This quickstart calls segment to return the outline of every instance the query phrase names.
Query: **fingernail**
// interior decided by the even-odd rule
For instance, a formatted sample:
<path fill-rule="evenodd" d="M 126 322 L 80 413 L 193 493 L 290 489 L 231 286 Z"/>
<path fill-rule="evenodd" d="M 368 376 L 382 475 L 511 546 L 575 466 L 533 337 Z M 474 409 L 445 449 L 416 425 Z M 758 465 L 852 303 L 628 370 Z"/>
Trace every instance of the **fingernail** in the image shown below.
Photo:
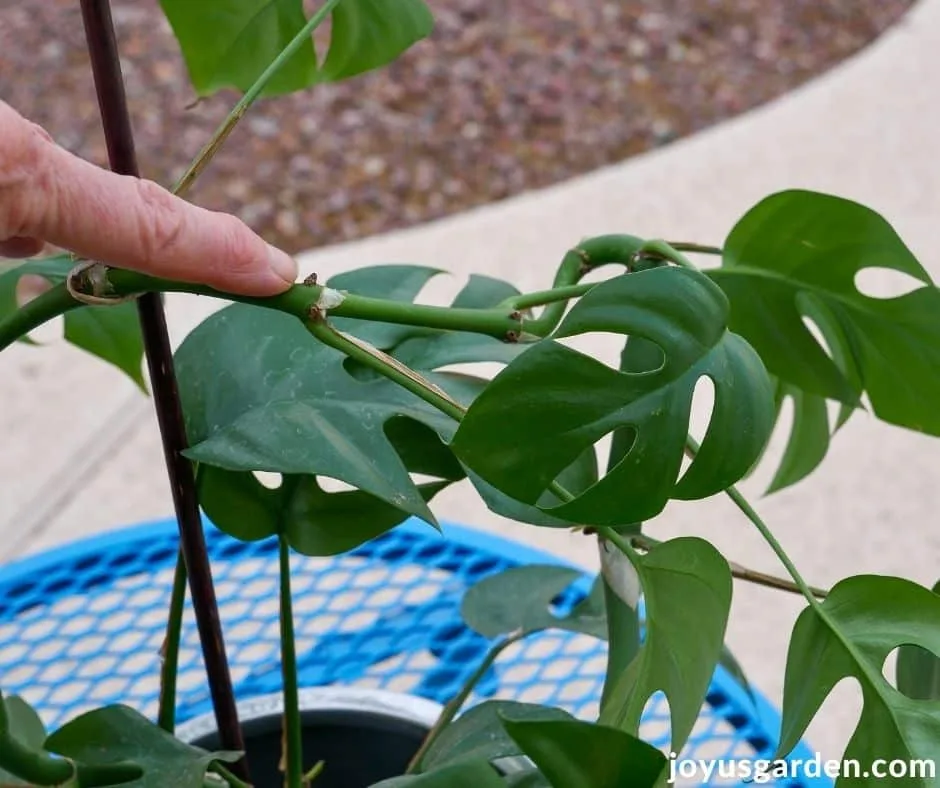
<path fill-rule="evenodd" d="M 298 266 L 295 260 L 283 251 L 273 246 L 268 245 L 269 268 L 287 283 L 294 283 L 298 276 Z"/>

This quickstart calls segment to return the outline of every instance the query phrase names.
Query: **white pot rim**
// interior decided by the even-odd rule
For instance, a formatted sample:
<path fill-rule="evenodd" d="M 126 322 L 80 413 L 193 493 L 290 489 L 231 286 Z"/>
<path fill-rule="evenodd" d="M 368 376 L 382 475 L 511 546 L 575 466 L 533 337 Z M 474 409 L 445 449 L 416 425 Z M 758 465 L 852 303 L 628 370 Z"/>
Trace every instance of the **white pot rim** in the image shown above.
<path fill-rule="evenodd" d="M 300 689 L 299 694 L 300 711 L 331 711 L 368 712 L 415 723 L 430 728 L 437 720 L 443 708 L 441 704 L 413 695 L 375 688 L 326 686 Z M 239 719 L 244 722 L 272 715 L 282 715 L 284 711 L 283 697 L 280 692 L 239 700 L 236 705 Z M 175 736 L 183 742 L 191 742 L 218 732 L 215 717 L 212 712 L 198 716 L 177 726 Z"/>

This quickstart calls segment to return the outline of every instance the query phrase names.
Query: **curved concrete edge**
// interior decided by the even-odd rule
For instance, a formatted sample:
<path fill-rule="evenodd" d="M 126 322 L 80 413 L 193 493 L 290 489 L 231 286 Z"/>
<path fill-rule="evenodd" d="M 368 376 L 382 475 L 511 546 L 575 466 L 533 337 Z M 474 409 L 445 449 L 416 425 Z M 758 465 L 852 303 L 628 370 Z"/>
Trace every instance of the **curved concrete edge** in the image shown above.
<path fill-rule="evenodd" d="M 425 294 L 432 299 L 452 293 L 470 272 L 506 277 L 525 290 L 545 287 L 564 251 L 585 236 L 616 231 L 719 244 L 744 210 L 769 193 L 794 186 L 832 192 L 868 204 L 888 218 L 930 271 L 939 271 L 940 158 L 936 157 L 940 74 L 940 0 L 922 0 L 899 25 L 857 56 L 779 100 L 667 147 L 559 185 L 416 228 L 311 252 L 301 257 L 304 274 L 315 270 L 322 275 L 381 262 L 409 262 L 448 268 L 458 276 L 434 279 Z M 940 530 L 935 527 L 940 500 L 940 442 L 884 426 L 861 415 L 841 432 L 823 469 L 795 488 L 759 501 L 760 508 L 809 580 L 823 586 L 853 573 L 898 574 L 931 584 L 940 573 Z M 125 523 L 166 515 L 172 508 L 153 420 L 142 421 L 126 441 L 100 433 L 100 414 L 136 405 L 135 396 L 113 397 L 114 373 L 103 365 L 88 365 L 87 374 L 67 379 L 71 400 L 100 403 L 88 420 L 50 428 L 42 406 L 3 424 L 17 479 L 39 498 L 60 495 L 57 515 L 35 525 L 27 540 L 11 543 L 24 512 L 5 503 L 0 507 L 1 559 Z M 755 684 L 771 698 L 781 698 L 788 633 L 803 604 L 798 597 L 738 587 L 728 638 Z M 658 538 L 693 532 L 710 538 L 731 558 L 766 571 L 780 572 L 770 551 L 723 498 L 672 506 L 651 527 Z M 487 511 L 465 485 L 437 498 L 438 512 L 535 544 L 596 568 L 594 543 L 562 530 L 539 530 L 506 522 Z M 861 704 L 856 688 L 843 682 L 810 729 L 810 738 L 828 759 L 838 757 L 850 735 Z M 205 298 L 169 298 L 171 328 L 176 340 L 219 304 Z M 57 347 L 45 350 L 58 360 L 37 362 L 37 374 L 50 391 L 48 408 L 64 408 L 66 402 L 54 384 L 60 363 L 74 363 L 73 350 Z M 71 481 L 86 459 L 82 452 L 93 435 L 112 455 L 77 486 Z M 763 478 L 745 484 L 745 491 L 759 497 Z M 0 389 L 23 390 L 4 372 Z"/>

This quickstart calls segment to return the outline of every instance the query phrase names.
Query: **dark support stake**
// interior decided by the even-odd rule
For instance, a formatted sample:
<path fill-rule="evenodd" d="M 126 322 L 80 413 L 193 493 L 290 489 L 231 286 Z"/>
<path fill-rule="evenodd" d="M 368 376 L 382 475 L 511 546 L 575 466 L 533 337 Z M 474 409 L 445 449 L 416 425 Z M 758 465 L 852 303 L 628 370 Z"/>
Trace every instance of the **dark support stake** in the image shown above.
<path fill-rule="evenodd" d="M 244 751 L 244 742 L 236 711 L 234 692 L 226 655 L 206 544 L 201 522 L 192 465 L 182 455 L 187 442 L 163 306 L 159 294 L 149 293 L 138 298 L 138 309 L 168 473 L 181 535 L 181 547 L 188 572 L 190 587 L 222 749 Z M 109 0 L 81 0 L 82 13 L 111 167 L 116 173 L 139 176 Z M 247 764 L 244 759 L 232 768 L 238 777 L 249 782 Z"/>

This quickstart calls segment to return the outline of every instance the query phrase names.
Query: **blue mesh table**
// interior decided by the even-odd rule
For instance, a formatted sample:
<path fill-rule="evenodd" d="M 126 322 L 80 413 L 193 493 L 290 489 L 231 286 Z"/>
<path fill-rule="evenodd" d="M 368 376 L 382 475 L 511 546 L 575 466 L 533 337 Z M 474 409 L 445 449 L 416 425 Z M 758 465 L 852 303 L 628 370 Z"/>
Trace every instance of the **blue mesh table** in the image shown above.
<path fill-rule="evenodd" d="M 456 692 L 490 646 L 489 642 L 464 626 L 458 610 L 464 589 L 488 575 L 521 564 L 561 563 L 553 556 L 465 528 L 444 524 L 445 539 L 422 523 L 411 521 L 349 553 L 335 558 L 293 557 L 293 579 L 300 676 L 302 686 L 347 685 L 409 692 L 444 704 Z M 39 710 L 48 727 L 57 725 L 91 707 L 121 701 L 154 718 L 157 710 L 159 655 L 177 551 L 176 523 L 164 520 L 76 543 L 0 568 L 0 685 L 7 694 L 21 694 Z M 280 691 L 276 541 L 240 543 L 207 524 L 207 538 L 237 695 L 240 699 Z M 469 702 L 492 698 L 557 705 L 584 719 L 596 715 L 605 667 L 606 644 L 584 635 L 553 631 L 536 635 L 505 651 Z M 719 667 L 684 758 L 771 759 L 780 717 L 761 696 L 751 696 Z M 211 710 L 192 612 L 186 617 L 180 660 L 178 717 L 181 722 Z M 643 717 L 643 737 L 661 747 L 669 742 L 668 708 L 662 695 L 653 697 Z M 586 575 L 570 589 L 561 606 L 574 603 L 588 592 L 592 578 Z M 780 786 L 832 786 L 831 780 L 777 781 Z M 790 757 L 808 759 L 813 755 L 803 746 Z"/>

